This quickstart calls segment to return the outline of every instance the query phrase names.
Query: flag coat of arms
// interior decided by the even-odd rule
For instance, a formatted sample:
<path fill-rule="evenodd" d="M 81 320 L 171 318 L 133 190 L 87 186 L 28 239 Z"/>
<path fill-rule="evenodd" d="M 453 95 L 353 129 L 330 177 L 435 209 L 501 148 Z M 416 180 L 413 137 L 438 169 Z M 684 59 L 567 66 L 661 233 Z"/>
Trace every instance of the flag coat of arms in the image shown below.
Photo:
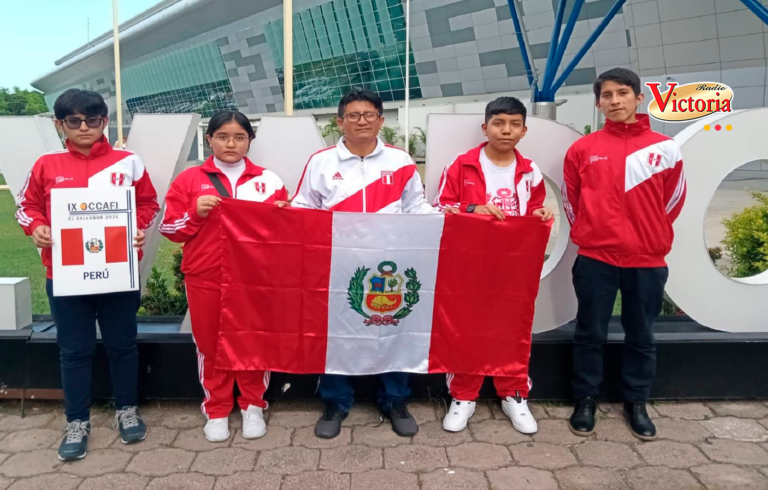
<path fill-rule="evenodd" d="M 216 367 L 231 370 L 263 369 L 296 373 L 371 374 L 394 371 L 421 373 L 454 372 L 527 378 L 533 315 L 550 225 L 532 217 L 511 218 L 501 222 L 489 217 L 470 215 L 422 215 L 349 213 L 287 208 L 227 199 L 210 216 L 204 232 L 220 234 L 222 247 L 222 309 Z"/>

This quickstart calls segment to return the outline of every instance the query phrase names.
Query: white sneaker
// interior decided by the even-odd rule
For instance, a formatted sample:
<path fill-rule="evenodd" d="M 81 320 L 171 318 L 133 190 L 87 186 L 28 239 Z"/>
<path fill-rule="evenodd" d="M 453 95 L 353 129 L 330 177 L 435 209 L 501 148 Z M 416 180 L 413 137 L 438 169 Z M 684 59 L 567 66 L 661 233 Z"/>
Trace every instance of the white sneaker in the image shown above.
<path fill-rule="evenodd" d="M 228 417 L 223 418 L 209 419 L 204 428 L 205 438 L 211 442 L 222 442 L 228 439 L 230 435 L 228 424 Z"/>
<path fill-rule="evenodd" d="M 266 434 L 266 424 L 263 417 L 263 409 L 253 405 L 249 405 L 247 410 L 240 410 L 243 418 L 243 437 L 246 439 L 254 439 L 262 437 Z"/>
<path fill-rule="evenodd" d="M 532 434 L 537 432 L 538 428 L 537 423 L 528 407 L 527 399 L 521 397 L 519 402 L 513 397 L 510 396 L 501 402 L 503 411 L 510 419 L 515 429 L 524 434 Z"/>
<path fill-rule="evenodd" d="M 472 401 L 462 401 L 453 399 L 450 407 L 443 421 L 443 427 L 446 431 L 453 432 L 458 432 L 465 429 L 469 420 L 475 412 L 476 402 Z"/>

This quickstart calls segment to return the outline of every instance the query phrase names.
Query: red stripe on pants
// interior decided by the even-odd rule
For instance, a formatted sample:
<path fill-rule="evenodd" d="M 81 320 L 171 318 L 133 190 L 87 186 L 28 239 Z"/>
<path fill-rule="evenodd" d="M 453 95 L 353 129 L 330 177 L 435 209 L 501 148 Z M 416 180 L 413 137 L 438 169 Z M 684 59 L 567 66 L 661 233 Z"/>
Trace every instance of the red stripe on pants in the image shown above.
<path fill-rule="evenodd" d="M 475 401 L 477 398 L 485 378 L 483 375 L 459 374 L 448 373 L 446 376 L 450 394 L 454 399 L 462 401 Z M 530 378 L 524 382 L 519 378 L 506 377 L 500 376 L 494 376 L 493 380 L 498 396 L 503 399 L 509 396 L 514 396 L 518 395 L 524 398 L 528 398 L 530 385 Z"/>
<path fill-rule="evenodd" d="M 198 367 L 202 386 L 205 393 L 205 398 L 201 406 L 202 413 L 209 419 L 228 417 L 231 412 L 234 404 L 233 388 L 236 381 L 241 394 L 238 403 L 241 409 L 246 410 L 250 404 L 265 409 L 268 404 L 264 401 L 263 396 L 268 386 L 269 372 L 261 371 L 232 371 L 216 369 L 215 364 L 218 341 L 221 291 L 217 281 L 196 278 L 186 275 L 186 288 L 189 305 L 193 335 L 198 351 Z"/>

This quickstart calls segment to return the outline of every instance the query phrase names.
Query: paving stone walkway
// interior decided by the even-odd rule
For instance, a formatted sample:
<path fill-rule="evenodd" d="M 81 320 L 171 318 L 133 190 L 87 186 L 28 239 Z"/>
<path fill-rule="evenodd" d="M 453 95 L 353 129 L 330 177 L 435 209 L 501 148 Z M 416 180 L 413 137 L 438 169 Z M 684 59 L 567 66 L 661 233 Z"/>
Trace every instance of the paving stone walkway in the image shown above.
<path fill-rule="evenodd" d="M 111 426 L 113 413 L 104 407 L 92 409 L 93 430 L 86 460 L 62 464 L 55 455 L 65 422 L 60 402 L 34 402 L 23 420 L 18 415 L 18 402 L 4 401 L 0 403 L 0 490 L 139 490 L 143 489 L 226 490 L 246 489 L 267 490 L 359 489 L 363 490 L 600 489 L 664 490 L 669 489 L 768 489 L 768 402 L 655 403 L 648 409 L 658 425 L 659 440 L 644 443 L 631 436 L 623 420 L 619 404 L 602 404 L 595 435 L 583 439 L 570 434 L 566 420 L 572 409 L 559 404 L 531 403 L 540 431 L 532 437 L 517 433 L 495 403 L 481 402 L 467 430 L 457 434 L 444 433 L 440 422 L 445 409 L 441 402 L 414 402 L 410 406 L 422 429 L 414 438 L 400 438 L 392 432 L 388 423 L 380 425 L 377 410 L 370 404 L 358 404 L 344 422 L 341 436 L 331 441 L 315 439 L 312 429 L 322 406 L 314 401 L 274 403 L 268 412 L 268 434 L 253 442 L 242 438 L 239 412 L 230 418 L 234 436 L 222 444 L 207 443 L 202 434 L 203 419 L 195 403 L 166 402 L 146 404 L 141 408 L 150 433 L 144 442 L 129 446 L 121 444 Z"/>

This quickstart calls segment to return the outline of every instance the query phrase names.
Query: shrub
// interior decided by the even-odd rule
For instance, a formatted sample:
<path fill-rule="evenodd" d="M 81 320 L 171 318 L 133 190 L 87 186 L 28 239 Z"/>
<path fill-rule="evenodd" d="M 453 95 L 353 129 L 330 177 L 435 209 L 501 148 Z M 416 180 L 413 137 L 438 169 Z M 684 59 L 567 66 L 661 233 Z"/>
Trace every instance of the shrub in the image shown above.
<path fill-rule="evenodd" d="M 151 274 L 147 282 L 144 295 L 142 298 L 142 314 L 162 316 L 163 315 L 171 315 L 181 316 L 185 314 L 187 309 L 187 301 L 184 283 L 184 276 L 181 270 L 182 250 L 178 250 L 173 255 L 173 265 L 172 269 L 174 280 L 173 286 L 169 288 L 167 281 L 156 267 L 153 267 Z"/>
<path fill-rule="evenodd" d="M 750 192 L 753 199 L 759 203 L 754 206 L 749 207 L 724 219 L 723 223 L 726 229 L 726 235 L 723 243 L 732 258 L 732 266 L 730 272 L 733 277 L 745 277 L 755 275 L 762 272 L 768 268 L 768 195 L 760 192 Z"/>

